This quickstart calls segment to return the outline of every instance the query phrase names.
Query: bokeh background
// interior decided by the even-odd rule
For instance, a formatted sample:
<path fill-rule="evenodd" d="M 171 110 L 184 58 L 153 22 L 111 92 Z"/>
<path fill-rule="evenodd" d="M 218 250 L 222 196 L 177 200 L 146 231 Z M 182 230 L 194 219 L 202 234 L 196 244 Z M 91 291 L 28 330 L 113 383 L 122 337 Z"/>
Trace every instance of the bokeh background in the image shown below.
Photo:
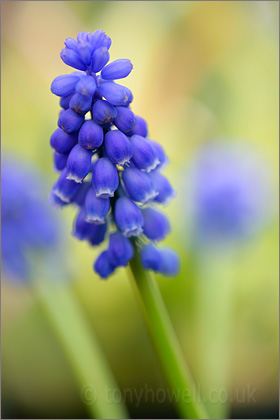
<path fill-rule="evenodd" d="M 278 418 L 278 210 L 279 66 L 279 2 L 175 1 L 78 1 L 2 1 L 1 5 L 2 33 L 2 150 L 40 169 L 50 188 L 56 177 L 52 170 L 52 152 L 49 145 L 49 137 L 56 127 L 59 103 L 49 90 L 52 78 L 70 71 L 58 57 L 66 37 L 75 37 L 79 31 L 94 31 L 101 28 L 112 38 L 111 59 L 130 58 L 135 68 L 125 83 L 134 93 L 133 111 L 148 120 L 150 136 L 164 145 L 171 162 L 165 172 L 179 194 L 167 209 L 173 228 L 166 242 L 178 251 L 182 260 L 182 270 L 174 280 L 156 276 L 184 352 L 196 379 L 203 389 L 222 383 L 229 393 L 231 418 Z M 79 387 L 57 339 L 28 284 L 14 286 L 4 274 L 2 278 L 2 418 L 88 418 L 87 408 L 82 401 Z M 98 252 L 70 235 L 74 210 L 67 209 L 56 214 L 64 234 L 62 266 L 69 278 L 69 284 L 96 334 L 121 389 L 164 388 L 165 384 L 125 268 L 120 270 L 106 282 L 100 281 L 91 268 Z M 195 246 L 195 222 L 191 212 L 192 167 L 201 148 L 217 137 L 223 146 L 246 143 L 245 159 L 255 152 L 260 158 L 267 184 L 264 196 L 265 216 L 254 233 L 224 246 L 206 242 Z M 131 400 L 128 405 L 131 418 L 173 418 L 177 415 L 169 401 L 159 402 L 147 401 Z M 255 401 L 243 400 L 238 393 L 248 386 L 255 390 Z"/>

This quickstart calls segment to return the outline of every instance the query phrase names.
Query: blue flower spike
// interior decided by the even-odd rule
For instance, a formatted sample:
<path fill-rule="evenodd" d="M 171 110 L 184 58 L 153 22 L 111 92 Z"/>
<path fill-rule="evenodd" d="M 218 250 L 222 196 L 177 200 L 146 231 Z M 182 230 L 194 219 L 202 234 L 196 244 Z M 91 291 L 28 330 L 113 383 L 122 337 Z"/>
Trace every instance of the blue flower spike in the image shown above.
<path fill-rule="evenodd" d="M 104 241 L 108 242 L 107 249 L 101 253 L 94 264 L 94 270 L 101 278 L 106 279 L 120 266 L 126 266 L 133 257 L 137 246 L 140 250 L 142 266 L 146 269 L 168 275 L 177 273 L 179 265 L 177 254 L 165 248 L 158 248 L 155 243 L 164 239 L 170 230 L 170 224 L 165 215 L 156 210 L 156 204 L 166 204 L 175 196 L 175 192 L 167 179 L 160 172 L 168 161 L 167 157 L 162 146 L 148 138 L 148 126 L 146 120 L 134 114 L 130 107 L 133 100 L 133 93 L 127 87 L 114 81 L 125 78 L 132 72 L 133 66 L 129 59 L 119 59 L 109 63 L 111 40 L 101 29 L 93 33 L 79 32 L 77 39 L 67 38 L 60 56 L 64 63 L 73 68 L 72 73 L 56 77 L 51 85 L 51 92 L 58 97 L 61 109 L 58 121 L 58 127 L 51 136 L 50 144 L 54 152 L 54 168 L 60 175 L 50 194 L 50 202 L 55 206 L 61 208 L 72 203 L 79 208 L 72 233 L 77 239 L 88 241 L 90 245 L 97 246 Z"/>

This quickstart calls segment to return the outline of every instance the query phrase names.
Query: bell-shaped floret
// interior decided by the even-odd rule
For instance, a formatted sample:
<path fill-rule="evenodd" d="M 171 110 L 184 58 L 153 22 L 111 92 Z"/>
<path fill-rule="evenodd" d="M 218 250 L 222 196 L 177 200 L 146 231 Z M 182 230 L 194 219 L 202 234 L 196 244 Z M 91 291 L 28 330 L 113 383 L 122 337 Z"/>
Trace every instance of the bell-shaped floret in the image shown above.
<path fill-rule="evenodd" d="M 102 145 L 103 141 L 104 135 L 102 127 L 92 120 L 86 120 L 80 129 L 78 139 L 80 146 L 86 149 L 93 150 L 100 147 Z"/>
<path fill-rule="evenodd" d="M 103 69 L 101 73 L 101 77 L 106 80 L 111 80 L 124 78 L 128 76 L 132 70 L 133 69 L 133 65 L 129 59 L 119 59 L 112 62 L 105 67 Z"/>
<path fill-rule="evenodd" d="M 68 110 L 63 110 L 60 114 L 59 120 L 58 121 L 58 125 L 61 129 L 67 133 L 71 133 L 79 130 L 82 125 L 84 121 L 84 116 L 79 114 L 75 112 L 71 109 L 66 109 Z"/>
<path fill-rule="evenodd" d="M 156 190 L 158 191 L 158 195 L 155 197 L 154 201 L 166 205 L 176 196 L 176 192 L 172 187 L 168 179 L 159 172 L 157 171 L 152 171 L 149 175 L 154 185 Z"/>
<path fill-rule="evenodd" d="M 110 207 L 110 199 L 108 198 L 104 198 L 96 197 L 96 193 L 92 187 L 88 190 L 85 200 L 84 209 L 85 207 L 85 220 L 90 223 L 102 224 L 105 223 L 105 219 L 109 211 Z"/>
<path fill-rule="evenodd" d="M 149 172 L 154 169 L 158 166 L 160 162 L 156 152 L 155 152 L 154 148 L 149 140 L 141 136 L 137 135 L 133 135 L 130 140 L 133 148 L 133 162 L 137 168 Z"/>
<path fill-rule="evenodd" d="M 131 199 L 137 202 L 144 204 L 150 200 L 154 199 L 158 193 L 155 188 L 151 180 L 147 174 L 134 167 L 126 168 L 122 175 L 122 177 L 124 184 L 126 190 Z"/>
<path fill-rule="evenodd" d="M 97 274 L 102 278 L 105 279 L 113 273 L 115 269 L 113 265 L 111 263 L 109 256 L 108 251 L 103 251 L 99 256 L 95 262 L 94 265 L 94 269 Z"/>
<path fill-rule="evenodd" d="M 168 220 L 166 216 L 162 213 L 152 208 L 144 208 L 142 212 L 144 219 L 143 233 L 145 234 L 148 239 L 156 241 L 160 241 L 164 239 L 170 230 L 170 225 Z"/>
<path fill-rule="evenodd" d="M 133 247 L 129 239 L 125 237 L 122 233 L 116 232 L 110 235 L 108 252 L 109 256 L 111 262 L 114 267 L 122 266 L 126 266 L 129 261 L 133 257 L 134 253 Z"/>
<path fill-rule="evenodd" d="M 94 163 L 92 175 L 92 184 L 98 198 L 99 197 L 106 198 L 114 196 L 114 193 L 118 187 L 119 182 L 118 173 L 116 167 L 108 158 L 104 158 L 104 157 L 99 159 Z"/>
<path fill-rule="evenodd" d="M 138 236 L 142 233 L 143 229 L 142 229 L 144 222 L 143 216 L 139 208 L 133 201 L 126 197 L 121 197 L 116 201 L 115 210 L 115 220 L 117 225 L 126 237 Z"/>
<path fill-rule="evenodd" d="M 130 162 L 133 153 L 132 146 L 128 138 L 121 131 L 117 130 L 113 130 L 106 133 L 104 142 L 106 154 L 109 159 L 114 163 L 119 165 L 123 165 Z"/>
<path fill-rule="evenodd" d="M 78 183 L 81 183 L 86 176 L 87 176 L 91 169 L 91 162 L 92 152 L 84 148 L 78 144 L 73 147 L 70 153 L 67 162 L 67 179 L 73 180 Z"/>

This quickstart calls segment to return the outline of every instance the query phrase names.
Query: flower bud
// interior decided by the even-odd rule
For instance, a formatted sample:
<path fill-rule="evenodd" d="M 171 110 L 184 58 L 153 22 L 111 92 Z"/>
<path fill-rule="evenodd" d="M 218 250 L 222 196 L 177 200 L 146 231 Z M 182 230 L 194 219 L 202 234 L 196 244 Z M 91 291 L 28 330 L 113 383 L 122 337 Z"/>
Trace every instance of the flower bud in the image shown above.
<path fill-rule="evenodd" d="M 51 85 L 51 92 L 56 95 L 61 97 L 66 96 L 75 92 L 75 88 L 77 83 L 80 81 L 80 77 L 73 75 L 69 74 L 67 75 L 63 75 L 56 77 L 53 81 Z"/>
<path fill-rule="evenodd" d="M 104 97 L 107 101 L 113 105 L 119 106 L 123 105 L 128 101 L 129 97 L 129 89 L 125 88 L 122 86 L 113 82 L 105 82 L 100 85 L 99 84 L 98 90 L 102 97 Z"/>
<path fill-rule="evenodd" d="M 121 131 L 117 130 L 113 130 L 106 133 L 104 142 L 106 154 L 109 159 L 114 163 L 120 165 L 124 165 L 125 163 L 129 163 L 133 153 L 131 144 L 128 138 Z"/>
<path fill-rule="evenodd" d="M 174 276 L 178 274 L 180 267 L 180 263 L 178 254 L 176 252 L 169 248 L 166 247 L 159 250 L 161 257 L 163 262 L 161 267 L 160 268 L 160 273 L 161 273 L 167 276 Z"/>
<path fill-rule="evenodd" d="M 114 272 L 115 269 L 111 263 L 109 258 L 108 251 L 103 251 L 99 256 L 95 262 L 94 265 L 94 269 L 97 274 L 102 278 L 105 279 Z"/>
<path fill-rule="evenodd" d="M 130 167 L 123 172 L 122 177 L 126 190 L 132 200 L 144 204 L 150 200 L 154 199 L 158 193 L 155 189 L 153 184 L 148 175 L 136 168 Z"/>
<path fill-rule="evenodd" d="M 124 133 L 126 133 L 130 131 L 133 127 L 135 123 L 135 118 L 133 113 L 129 108 L 123 107 L 116 107 L 117 112 L 117 116 L 114 120 L 114 125 L 120 130 Z"/>
<path fill-rule="evenodd" d="M 175 192 L 167 178 L 157 171 L 152 171 L 149 175 L 149 176 L 153 183 L 155 188 L 158 192 L 159 194 L 155 197 L 154 201 L 155 201 L 164 205 L 168 205 L 171 200 L 176 196 L 176 192 Z"/>
<path fill-rule="evenodd" d="M 97 49 L 96 49 L 93 54 L 92 57 L 92 71 L 96 73 L 100 71 L 106 64 L 109 60 L 110 56 L 107 48 L 105 47 L 101 47 Z"/>
<path fill-rule="evenodd" d="M 62 111 L 59 117 L 58 124 L 58 125 L 61 129 L 67 133 L 71 133 L 75 131 L 78 131 L 82 125 L 84 120 L 84 116 L 76 113 L 71 109 L 67 109 Z"/>
<path fill-rule="evenodd" d="M 125 237 L 137 236 L 141 234 L 143 230 L 142 227 L 144 223 L 143 216 L 138 206 L 132 201 L 126 197 L 121 197 L 116 201 L 115 210 L 115 220 L 117 225 L 123 233 Z"/>
<path fill-rule="evenodd" d="M 157 247 L 150 243 L 148 244 L 143 246 L 141 250 L 140 255 L 142 266 L 146 269 L 150 269 L 156 272 L 160 272 L 161 269 L 163 264 L 162 256 Z"/>
<path fill-rule="evenodd" d="M 92 100 L 92 98 L 88 96 L 81 95 L 77 93 L 75 93 L 72 97 L 69 103 L 69 107 L 75 112 L 80 114 L 84 114 L 88 112 L 91 108 Z"/>
<path fill-rule="evenodd" d="M 81 183 L 83 179 L 87 176 L 91 169 L 91 162 L 92 152 L 89 150 L 83 148 L 78 144 L 73 147 L 70 153 L 67 162 L 67 179 L 73 180 L 78 183 Z"/>
<path fill-rule="evenodd" d="M 86 222 L 98 224 L 102 224 L 105 223 L 105 219 L 109 211 L 110 207 L 110 199 L 108 198 L 104 198 L 96 197 L 96 194 L 92 187 L 88 190 L 86 197 L 85 198 L 85 218 Z"/>
<path fill-rule="evenodd" d="M 61 51 L 60 56 L 61 58 L 64 63 L 70 66 L 79 70 L 86 70 L 86 66 L 82 60 L 81 60 L 80 56 L 77 52 L 73 50 L 68 48 L 65 48 Z"/>
<path fill-rule="evenodd" d="M 132 70 L 133 66 L 130 60 L 126 59 L 118 59 L 109 64 L 105 67 L 103 69 L 101 73 L 101 77 L 106 80 L 111 80 L 124 78 L 129 75 Z"/>
<path fill-rule="evenodd" d="M 81 185 L 72 180 L 67 179 L 67 177 L 66 168 L 64 168 L 59 177 L 59 178 L 53 187 L 52 192 L 64 202 L 67 203 L 71 202 L 71 201 L 77 193 Z"/>
<path fill-rule="evenodd" d="M 135 119 L 135 124 L 131 130 L 128 134 L 130 136 L 134 135 L 135 134 L 145 137 L 147 136 L 148 132 L 147 122 L 141 117 L 136 115 L 134 115 Z"/>
<path fill-rule="evenodd" d="M 77 39 L 78 43 L 85 42 L 88 40 L 88 32 L 84 31 L 80 31 L 77 36 Z"/>
<path fill-rule="evenodd" d="M 137 168 L 149 172 L 157 167 L 160 162 L 149 140 L 141 136 L 137 135 L 133 135 L 130 140 L 133 148 L 133 162 Z"/>
<path fill-rule="evenodd" d="M 125 238 L 120 232 L 116 232 L 110 235 L 108 252 L 109 258 L 111 262 L 114 267 L 122 266 L 126 266 L 130 259 L 133 257 L 134 253 L 133 247 L 129 239 Z"/>
<path fill-rule="evenodd" d="M 84 62 L 86 66 L 89 66 L 90 64 L 93 51 L 92 45 L 88 42 L 84 40 L 82 40 L 78 42 L 78 52 L 82 61 L 83 62 Z"/>
<path fill-rule="evenodd" d="M 144 219 L 143 232 L 149 240 L 159 241 L 163 240 L 170 230 L 170 225 L 167 217 L 163 214 L 152 208 L 144 208 L 142 212 Z"/>
<path fill-rule="evenodd" d="M 65 109 L 65 110 L 69 108 L 69 103 L 73 95 L 74 94 L 69 94 L 71 95 L 64 96 L 60 98 L 60 104 L 61 108 Z"/>
<path fill-rule="evenodd" d="M 92 116 L 95 121 L 100 124 L 104 124 L 112 122 L 117 115 L 117 111 L 115 107 L 108 102 L 104 100 L 98 100 L 93 104 L 92 109 Z"/>
<path fill-rule="evenodd" d="M 114 164 L 107 158 L 99 158 L 95 163 L 93 167 L 92 176 L 92 184 L 98 198 L 99 197 L 106 198 L 114 196 L 114 193 L 118 187 L 119 182 L 118 173 L 116 168 Z"/>
<path fill-rule="evenodd" d="M 52 135 L 50 139 L 50 144 L 53 149 L 58 153 L 64 154 L 69 153 L 74 146 L 77 142 L 77 137 L 76 133 L 74 134 L 68 134 L 61 129 L 62 128 L 57 128 Z"/>
<path fill-rule="evenodd" d="M 96 89 L 96 83 L 93 77 L 91 76 L 87 76 L 83 78 L 77 83 L 75 88 L 77 93 L 81 95 L 88 96 L 92 97 Z"/>
<path fill-rule="evenodd" d="M 91 185 L 91 182 L 89 181 L 83 181 L 83 183 L 78 185 L 80 185 L 80 187 L 77 193 L 73 198 L 71 202 L 76 204 L 80 207 L 82 207 L 84 204 L 85 198 L 88 191 Z"/>
<path fill-rule="evenodd" d="M 66 48 L 68 48 L 77 52 L 78 52 L 78 44 L 76 40 L 70 37 L 66 39 L 64 43 Z"/>
<path fill-rule="evenodd" d="M 111 39 L 105 34 L 103 30 L 96 30 L 91 36 L 90 41 L 94 50 L 95 50 L 103 46 L 107 47 L 108 44 L 108 50 L 111 44 L 109 41 Z"/>
<path fill-rule="evenodd" d="M 58 171 L 60 171 L 64 169 L 66 165 L 68 157 L 68 154 L 65 154 L 57 153 L 55 150 L 54 155 L 54 168 Z"/>
<path fill-rule="evenodd" d="M 102 127 L 101 127 L 92 120 L 86 120 L 80 129 L 78 139 L 80 146 L 86 149 L 94 150 L 102 145 L 104 136 Z"/>

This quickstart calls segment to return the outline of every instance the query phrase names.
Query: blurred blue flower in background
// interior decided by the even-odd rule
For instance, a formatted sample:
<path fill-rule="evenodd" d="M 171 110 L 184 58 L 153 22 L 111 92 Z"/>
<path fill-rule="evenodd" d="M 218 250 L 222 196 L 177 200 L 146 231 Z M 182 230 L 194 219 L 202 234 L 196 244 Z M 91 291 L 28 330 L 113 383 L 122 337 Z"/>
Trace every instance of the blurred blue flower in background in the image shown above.
<path fill-rule="evenodd" d="M 190 176 L 191 189 L 192 217 L 196 240 L 200 243 L 223 243 L 247 238 L 256 232 L 266 220 L 273 204 L 270 188 L 270 183 L 267 177 L 267 168 L 263 159 L 246 143 L 238 143 L 232 144 L 213 141 L 203 146 L 199 151 L 191 167 Z"/>
<path fill-rule="evenodd" d="M 29 255 L 31 251 L 40 251 L 54 247 L 58 238 L 58 224 L 50 206 L 44 198 L 44 182 L 39 172 L 26 166 L 19 160 L 6 156 L 2 157 L 1 186 L 2 193 L 1 212 L 1 243 L 2 271 L 12 280 L 21 281 L 28 280 L 32 272 L 30 257 Z"/>

